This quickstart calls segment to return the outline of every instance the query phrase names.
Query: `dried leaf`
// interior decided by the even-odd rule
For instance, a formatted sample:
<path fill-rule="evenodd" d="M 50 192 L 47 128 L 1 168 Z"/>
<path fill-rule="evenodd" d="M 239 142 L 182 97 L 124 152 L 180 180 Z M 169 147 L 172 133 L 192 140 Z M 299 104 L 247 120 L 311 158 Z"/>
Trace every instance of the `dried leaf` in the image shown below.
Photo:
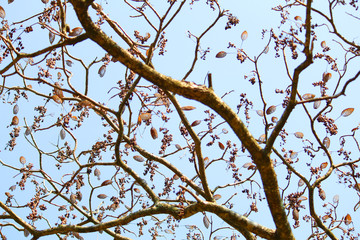
<path fill-rule="evenodd" d="M 318 101 L 314 101 L 313 106 L 314 109 L 318 109 L 319 108 L 321 104 L 321 100 L 316 100 Z"/>
<path fill-rule="evenodd" d="M 103 77 L 105 75 L 106 69 L 106 65 L 103 65 L 99 68 L 98 73 L 100 77 Z"/>
<path fill-rule="evenodd" d="M 11 125 L 18 125 L 19 123 L 19 118 L 17 116 L 13 116 L 11 123 Z"/>
<path fill-rule="evenodd" d="M 341 112 L 341 116 L 344 117 L 346 117 L 352 114 L 354 110 L 354 108 L 347 108 L 345 109 Z"/>
<path fill-rule="evenodd" d="M 219 200 L 222 196 L 220 194 L 216 194 L 212 197 L 216 200 Z"/>
<path fill-rule="evenodd" d="M 309 100 L 314 98 L 315 96 L 315 94 L 307 93 L 302 96 L 303 100 Z"/>
<path fill-rule="evenodd" d="M 173 179 L 176 180 L 180 179 L 180 177 L 178 175 L 174 174 Z"/>
<path fill-rule="evenodd" d="M 243 31 L 241 35 L 241 40 L 244 41 L 248 38 L 248 34 L 247 31 Z"/>
<path fill-rule="evenodd" d="M 50 0 L 40 0 L 45 4 L 47 4 L 49 1 Z"/>
<path fill-rule="evenodd" d="M 182 148 L 179 144 L 175 144 L 175 146 L 178 150 L 182 150 Z"/>
<path fill-rule="evenodd" d="M 291 152 L 290 157 L 292 159 L 294 159 L 298 156 L 298 152 L 293 152 L 295 151 Z"/>
<path fill-rule="evenodd" d="M 269 46 L 266 46 L 264 50 L 264 52 L 266 55 L 269 51 Z"/>
<path fill-rule="evenodd" d="M 61 129 L 60 132 L 60 137 L 63 141 L 65 139 L 66 135 L 66 133 L 64 129 Z"/>
<path fill-rule="evenodd" d="M 328 162 L 324 162 L 320 165 L 320 169 L 323 170 L 324 169 L 328 166 Z"/>
<path fill-rule="evenodd" d="M 337 194 L 335 195 L 334 195 L 333 199 L 333 203 L 337 204 L 339 201 L 339 195 Z"/>
<path fill-rule="evenodd" d="M 196 107 L 190 106 L 184 106 L 180 108 L 184 111 L 188 111 L 196 109 Z"/>
<path fill-rule="evenodd" d="M 16 105 L 14 105 L 13 110 L 13 114 L 17 114 L 19 111 L 19 107 L 16 103 Z"/>
<path fill-rule="evenodd" d="M 167 229 L 163 231 L 166 233 L 169 234 L 175 234 L 172 230 L 168 229 Z"/>
<path fill-rule="evenodd" d="M 70 201 L 72 204 L 76 204 L 76 198 L 77 198 L 75 194 L 71 194 L 70 197 Z"/>
<path fill-rule="evenodd" d="M 347 214 L 344 219 L 345 226 L 346 225 L 347 225 L 351 224 L 352 220 L 351 216 L 349 215 L 351 214 Z"/>
<path fill-rule="evenodd" d="M 294 134 L 296 138 L 298 138 L 302 139 L 304 136 L 305 135 L 301 132 L 295 132 Z"/>
<path fill-rule="evenodd" d="M 64 97 L 63 92 L 62 90 L 54 87 L 54 94 L 60 98 L 62 99 Z M 56 82 L 55 83 L 54 85 L 57 87 L 61 88 L 61 87 L 60 83 Z"/>
<path fill-rule="evenodd" d="M 107 198 L 107 195 L 105 194 L 100 194 L 96 196 L 100 199 L 104 199 Z"/>
<path fill-rule="evenodd" d="M 51 45 L 53 43 L 55 39 L 55 34 L 53 32 L 49 31 L 49 41 Z"/>
<path fill-rule="evenodd" d="M 220 142 L 218 142 L 218 145 L 221 150 L 224 150 L 225 148 L 225 146 Z"/>
<path fill-rule="evenodd" d="M 295 16 L 294 19 L 297 21 L 301 21 L 303 19 L 299 16 Z"/>
<path fill-rule="evenodd" d="M 329 137 L 325 137 L 323 140 L 323 142 L 324 146 L 328 149 L 330 146 L 330 138 Z"/>
<path fill-rule="evenodd" d="M 276 110 L 276 106 L 273 105 L 271 106 L 266 110 L 266 114 L 269 115 L 275 112 Z"/>
<path fill-rule="evenodd" d="M 201 120 L 196 120 L 190 125 L 193 127 L 198 126 L 201 122 Z"/>
<path fill-rule="evenodd" d="M 13 0 L 8 0 L 8 4 L 10 4 L 15 1 Z"/>
<path fill-rule="evenodd" d="M 133 155 L 133 159 L 139 162 L 143 162 L 144 160 L 144 158 L 143 157 L 139 155 L 135 155 L 134 157 Z"/>
<path fill-rule="evenodd" d="M 134 188 L 134 190 L 136 193 L 140 193 L 140 189 L 138 188 Z"/>
<path fill-rule="evenodd" d="M 215 57 L 218 58 L 224 58 L 227 54 L 225 51 L 221 51 L 217 53 Z"/>
<path fill-rule="evenodd" d="M 321 45 L 322 48 L 326 48 L 327 47 L 326 42 L 327 41 L 322 41 L 320 45 Z"/>
<path fill-rule="evenodd" d="M 19 159 L 20 163 L 24 165 L 26 162 L 26 160 L 24 156 L 21 156 Z"/>
<path fill-rule="evenodd" d="M 101 186 L 106 186 L 112 184 L 112 180 L 106 180 L 102 182 Z"/>
<path fill-rule="evenodd" d="M 30 127 L 26 127 L 25 135 L 27 136 L 30 135 L 30 134 L 32 130 Z"/>
<path fill-rule="evenodd" d="M 297 199 L 300 201 L 304 201 L 308 199 L 306 196 L 301 196 Z"/>
<path fill-rule="evenodd" d="M 81 34 L 83 30 L 83 28 L 79 27 L 75 27 L 77 28 L 73 28 L 69 33 L 69 36 L 73 37 L 77 36 Z"/>
<path fill-rule="evenodd" d="M 6 15 L 5 11 L 1 5 L 0 8 L 0 18 L 3 18 L 4 19 Z"/>
<path fill-rule="evenodd" d="M 265 142 L 266 138 L 265 140 L 266 136 L 267 135 L 263 134 L 259 137 L 259 142 L 264 143 L 265 143 Z"/>
<path fill-rule="evenodd" d="M 204 214 L 203 220 L 204 226 L 208 229 L 210 225 L 210 222 L 207 216 L 205 215 Z"/>
<path fill-rule="evenodd" d="M 150 130 L 151 135 L 153 139 L 157 139 L 158 137 L 158 132 L 157 131 L 153 126 Z"/>
<path fill-rule="evenodd" d="M 249 162 L 245 163 L 242 167 L 247 169 L 250 170 L 255 168 L 255 166 L 252 162 Z"/>
<path fill-rule="evenodd" d="M 263 110 L 256 110 L 256 112 L 259 116 L 263 117 L 264 115 L 264 114 Z"/>

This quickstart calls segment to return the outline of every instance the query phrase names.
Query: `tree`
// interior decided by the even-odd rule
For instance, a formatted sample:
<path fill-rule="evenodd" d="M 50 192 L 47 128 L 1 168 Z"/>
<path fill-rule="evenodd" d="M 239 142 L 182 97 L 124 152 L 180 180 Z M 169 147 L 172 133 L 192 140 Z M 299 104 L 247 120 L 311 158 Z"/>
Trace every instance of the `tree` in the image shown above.
<path fill-rule="evenodd" d="M 28 2 L 10 0 L 0 7 L 1 27 L 1 64 L 3 111 L 9 113 L 3 117 L 2 128 L 9 134 L 1 162 L 3 178 L 8 180 L 1 189 L 5 194 L 0 203 L 2 210 L 0 231 L 2 239 L 16 236 L 20 232 L 35 239 L 50 237 L 83 239 L 95 233 L 106 239 L 156 239 L 160 238 L 185 239 L 293 239 L 297 236 L 302 239 L 357 239 L 356 216 L 360 201 L 357 164 L 360 147 L 356 134 L 359 128 L 356 118 L 356 82 L 360 72 L 357 64 L 360 48 L 353 31 L 359 20 L 357 1 L 330 0 L 321 2 L 284 0 L 278 7 L 269 1 L 256 1 L 255 11 L 244 3 L 221 3 L 216 0 L 198 1 L 151 1 L 147 0 L 99 1 L 84 0 Z M 259 11 L 266 16 L 257 21 L 244 17 Z M 263 30 L 242 25 L 242 21 L 264 26 Z M 266 23 L 276 24 L 267 28 Z"/>

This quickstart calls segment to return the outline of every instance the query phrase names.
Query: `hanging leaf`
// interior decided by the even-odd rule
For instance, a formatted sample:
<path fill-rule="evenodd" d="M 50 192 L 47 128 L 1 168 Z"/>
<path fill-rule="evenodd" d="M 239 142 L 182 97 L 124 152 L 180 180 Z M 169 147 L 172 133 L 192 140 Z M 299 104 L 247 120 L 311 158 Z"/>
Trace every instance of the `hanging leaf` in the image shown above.
<path fill-rule="evenodd" d="M 297 21 L 302 21 L 302 18 L 300 16 L 296 16 L 293 18 Z"/>
<path fill-rule="evenodd" d="M 134 157 L 133 155 L 133 159 L 139 162 L 143 162 L 144 160 L 144 158 L 143 157 L 139 155 L 135 155 Z"/>
<path fill-rule="evenodd" d="M 276 106 L 273 105 L 271 106 L 266 110 L 266 114 L 269 115 L 275 112 L 276 110 Z"/>
<path fill-rule="evenodd" d="M 243 31 L 243 33 L 241 35 L 241 40 L 244 41 L 248 38 L 248 34 L 247 31 Z"/>
<path fill-rule="evenodd" d="M 0 18 L 3 18 L 4 19 L 6 15 L 5 11 L 1 5 L 0 8 Z"/>
<path fill-rule="evenodd" d="M 347 225 L 351 224 L 352 220 L 351 216 L 349 215 L 351 214 L 347 214 L 344 219 L 345 226 L 346 225 Z"/>
<path fill-rule="evenodd" d="M 204 226 L 208 229 L 210 225 L 210 222 L 207 216 L 205 215 L 204 214 L 203 220 Z"/>
<path fill-rule="evenodd" d="M 216 194 L 212 197 L 216 200 L 219 200 L 222 196 L 220 194 Z"/>
<path fill-rule="evenodd" d="M 225 148 L 225 146 L 220 142 L 218 142 L 218 145 L 221 150 L 224 150 Z"/>
<path fill-rule="evenodd" d="M 221 51 L 217 53 L 215 57 L 218 58 L 224 58 L 227 54 L 225 51 Z"/>
<path fill-rule="evenodd" d="M 263 110 L 256 110 L 256 112 L 259 116 L 263 117 L 264 115 L 264 114 Z"/>
<path fill-rule="evenodd" d="M 324 201 L 326 198 L 326 194 L 324 190 L 322 188 L 319 192 L 319 197 Z"/>
<path fill-rule="evenodd" d="M 304 185 L 306 183 L 301 179 L 299 179 L 298 183 L 298 187 L 300 187 Z"/>
<path fill-rule="evenodd" d="M 19 118 L 16 116 L 15 116 L 12 118 L 11 125 L 18 125 L 19 123 Z"/>
<path fill-rule="evenodd" d="M 100 194 L 96 196 L 100 199 L 104 199 L 107 198 L 107 195 L 105 194 Z"/>
<path fill-rule="evenodd" d="M 104 180 L 106 181 L 102 182 L 101 186 L 106 186 L 112 184 L 112 180 Z"/>
<path fill-rule="evenodd" d="M 277 117 L 273 116 L 271 119 L 271 120 L 273 123 L 277 123 L 278 119 Z"/>
<path fill-rule="evenodd" d="M 201 120 L 196 120 L 190 125 L 193 127 L 198 126 L 201 122 Z"/>
<path fill-rule="evenodd" d="M 341 113 L 342 118 L 343 117 L 347 117 L 353 113 L 354 109 L 355 108 L 348 108 L 344 109 Z"/>
<path fill-rule="evenodd" d="M 328 166 L 328 162 L 324 162 L 320 165 L 320 169 L 323 170 L 324 169 Z"/>
<path fill-rule="evenodd" d="M 151 113 L 141 113 L 139 116 L 142 121 L 146 121 L 152 118 L 150 117 L 152 116 Z"/>
<path fill-rule="evenodd" d="M 326 48 L 327 47 L 326 42 L 327 41 L 322 41 L 320 45 L 321 45 L 322 48 Z"/>
<path fill-rule="evenodd" d="M 105 75 L 106 69 L 106 65 L 103 65 L 99 68 L 98 73 L 100 77 L 103 77 Z"/>
<path fill-rule="evenodd" d="M 337 204 L 339 201 L 339 195 L 337 194 L 335 195 L 334 195 L 333 199 L 333 203 Z"/>
<path fill-rule="evenodd" d="M 332 75 L 332 74 L 328 72 L 324 72 L 323 75 L 323 81 L 326 82 L 331 79 Z"/>
<path fill-rule="evenodd" d="M 49 41 L 51 45 L 53 43 L 55 39 L 55 34 L 53 32 L 49 31 Z"/>
<path fill-rule="evenodd" d="M 305 135 L 301 132 L 295 132 L 294 134 L 296 138 L 298 138 L 302 139 L 304 136 Z"/>
<path fill-rule="evenodd" d="M 182 150 L 182 148 L 179 144 L 175 144 L 175 146 L 178 150 Z"/>
<path fill-rule="evenodd" d="M 99 181 L 100 179 L 100 177 L 101 173 L 99 169 L 95 168 L 94 173 L 94 177 L 95 175 L 98 179 Z"/>
<path fill-rule="evenodd" d="M 314 109 L 318 109 L 319 108 L 321 104 L 321 100 L 316 100 L 318 101 L 314 101 L 313 106 Z"/>
<path fill-rule="evenodd" d="M 13 110 L 13 114 L 17 114 L 19 111 L 19 107 L 16 103 L 16 105 L 14 105 Z"/>
<path fill-rule="evenodd" d="M 196 107 L 190 106 L 184 106 L 180 108 L 184 111 L 188 111 L 196 109 Z"/>
<path fill-rule="evenodd" d="M 158 138 L 158 134 L 156 129 L 155 129 L 153 126 L 150 130 L 151 135 L 153 139 L 157 139 Z"/>
<path fill-rule="evenodd" d="M 323 142 L 324 146 L 328 149 L 330 146 L 330 138 L 329 137 L 325 137 L 323 140 Z"/>
<path fill-rule="evenodd" d="M 69 33 L 69 36 L 73 37 L 78 36 L 82 33 L 83 29 L 84 28 L 79 27 L 75 27 L 77 28 L 73 28 Z"/>
<path fill-rule="evenodd" d="M 65 139 L 66 135 L 66 133 L 64 129 L 61 129 L 60 132 L 60 137 L 63 141 Z"/>
<path fill-rule="evenodd" d="M 20 163 L 24 165 L 26 162 L 26 160 L 24 156 L 21 156 L 19 159 Z"/>
<path fill-rule="evenodd" d="M 309 100 L 314 98 L 315 96 L 315 94 L 314 94 L 309 93 L 305 94 L 302 96 L 303 100 Z"/>

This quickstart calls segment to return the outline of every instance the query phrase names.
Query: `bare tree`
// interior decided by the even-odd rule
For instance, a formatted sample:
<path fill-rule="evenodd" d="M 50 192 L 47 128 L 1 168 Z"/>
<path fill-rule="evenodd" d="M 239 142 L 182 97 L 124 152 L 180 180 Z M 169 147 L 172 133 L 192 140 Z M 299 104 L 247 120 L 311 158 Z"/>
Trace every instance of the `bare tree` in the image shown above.
<path fill-rule="evenodd" d="M 259 25 L 267 21 L 267 14 L 277 14 L 279 21 L 272 27 L 256 33 L 241 25 L 241 12 L 247 11 L 245 3 L 221 3 L 216 0 L 162 1 L 137 0 L 107 1 L 77 0 L 31 1 L 31 8 L 21 1 L 8 0 L 8 5 L 2 4 L 0 8 L 1 26 L 1 95 L 3 102 L 2 128 L 10 134 L 0 161 L 5 196 L 1 199 L 0 232 L 2 239 L 12 238 L 20 232 L 35 239 L 50 236 L 60 239 L 74 238 L 83 239 L 92 234 L 101 234 L 104 239 L 129 239 L 267 239 L 358 239 L 355 216 L 360 203 L 358 165 L 360 148 L 356 134 L 358 130 L 354 86 L 360 73 L 357 62 L 360 50 L 356 37 L 340 20 L 346 18 L 353 31 L 359 20 L 357 1 L 330 0 L 321 2 L 284 0 L 282 4 L 257 13 L 265 17 L 252 19 Z M 226 38 L 229 32 L 238 33 L 236 42 Z M 271 1 L 257 1 L 260 6 Z M 187 35 L 180 31 L 181 27 L 188 30 Z M 215 60 L 215 67 L 205 68 Z M 241 81 L 242 90 L 236 87 Z"/>

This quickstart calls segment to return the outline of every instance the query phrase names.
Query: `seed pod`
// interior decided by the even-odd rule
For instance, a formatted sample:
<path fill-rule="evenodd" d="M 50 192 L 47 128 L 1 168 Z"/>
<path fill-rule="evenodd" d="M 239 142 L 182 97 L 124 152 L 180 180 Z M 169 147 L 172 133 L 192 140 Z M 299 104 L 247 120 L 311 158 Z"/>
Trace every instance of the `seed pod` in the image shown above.
<path fill-rule="evenodd" d="M 81 34 L 83 30 L 81 27 L 75 27 L 77 28 L 73 28 L 69 33 L 69 36 L 73 37 L 77 36 Z"/>
<path fill-rule="evenodd" d="M 302 96 L 303 100 L 309 100 L 315 98 L 315 94 L 307 93 Z"/>
<path fill-rule="evenodd" d="M 322 170 L 326 168 L 328 164 L 328 162 L 323 162 L 320 166 L 321 171 Z"/>
<path fill-rule="evenodd" d="M 13 116 L 11 123 L 11 125 L 14 125 L 15 126 L 19 124 L 19 118 L 17 116 Z"/>
<path fill-rule="evenodd" d="M 304 136 L 305 135 L 301 132 L 295 132 L 294 134 L 296 138 L 298 138 L 302 139 Z"/>
<path fill-rule="evenodd" d="M 300 187 L 304 185 L 306 183 L 301 179 L 299 179 L 298 183 L 298 187 Z"/>
<path fill-rule="evenodd" d="M 210 225 L 210 221 L 206 215 L 204 215 L 203 220 L 204 226 L 208 229 Z"/>
<path fill-rule="evenodd" d="M 71 194 L 70 197 L 70 201 L 72 204 L 76 204 L 77 203 L 76 199 L 76 195 L 75 194 Z"/>
<path fill-rule="evenodd" d="M 152 116 L 151 113 L 141 113 L 139 116 L 142 121 L 146 121 L 152 118 L 150 117 Z"/>
<path fill-rule="evenodd" d="M 150 130 L 151 135 L 153 139 L 157 139 L 158 138 L 158 134 L 156 129 L 155 129 L 153 126 Z"/>
<path fill-rule="evenodd" d="M 143 162 L 144 160 L 144 158 L 143 157 L 139 155 L 135 155 L 134 157 L 133 155 L 133 159 L 139 162 Z"/>
<path fill-rule="evenodd" d="M 32 131 L 31 127 L 26 127 L 25 135 L 27 136 L 30 135 L 31 131 Z"/>
<path fill-rule="evenodd" d="M 291 152 L 290 157 L 292 159 L 294 159 L 298 156 L 298 152 L 293 152 L 295 151 Z"/>
<path fill-rule="evenodd" d="M 107 198 L 107 195 L 105 194 L 100 194 L 96 196 L 100 199 L 104 199 Z"/>
<path fill-rule="evenodd" d="M 226 149 L 225 148 L 225 146 L 220 142 L 218 142 L 219 148 L 222 150 Z"/>
<path fill-rule="evenodd" d="M 175 146 L 178 150 L 182 150 L 182 148 L 179 144 L 175 144 Z"/>
<path fill-rule="evenodd" d="M 65 62 L 67 66 L 72 67 L 73 63 L 71 60 L 66 60 Z"/>
<path fill-rule="evenodd" d="M 241 40 L 244 41 L 247 39 L 248 35 L 247 31 L 243 31 L 241 35 Z"/>
<path fill-rule="evenodd" d="M 53 95 L 52 98 L 56 103 L 61 104 L 63 103 L 63 100 L 57 95 Z"/>
<path fill-rule="evenodd" d="M 332 74 L 328 72 L 324 72 L 323 75 L 323 81 L 326 82 L 331 79 L 332 75 Z"/>
<path fill-rule="evenodd" d="M 256 112 L 259 116 L 263 117 L 264 115 L 264 114 L 263 110 L 256 110 Z"/>
<path fill-rule="evenodd" d="M 339 196 L 337 193 L 335 196 L 334 194 L 333 201 L 336 205 L 339 201 Z"/>
<path fill-rule="evenodd" d="M 345 226 L 346 225 L 347 225 L 351 224 L 352 220 L 351 216 L 349 215 L 351 214 L 347 214 L 344 219 Z"/>
<path fill-rule="evenodd" d="M 4 19 L 6 15 L 5 10 L 4 11 L 3 7 L 0 6 L 0 18 L 3 18 Z"/>
<path fill-rule="evenodd" d="M 275 123 L 278 121 L 278 118 L 274 116 L 271 118 L 271 120 L 274 124 Z"/>
<path fill-rule="evenodd" d="M 303 19 L 299 16 L 295 16 L 294 19 L 297 21 L 301 21 Z"/>
<path fill-rule="evenodd" d="M 102 182 L 101 186 L 106 186 L 112 184 L 112 180 L 104 180 L 106 181 Z"/>
<path fill-rule="evenodd" d="M 173 179 L 176 180 L 180 179 L 178 175 L 174 174 Z"/>
<path fill-rule="evenodd" d="M 227 134 L 228 132 L 228 130 L 224 128 L 222 129 L 222 133 Z"/>
<path fill-rule="evenodd" d="M 54 87 L 54 94 L 58 96 L 58 97 L 62 99 L 64 97 L 63 92 L 62 90 Z M 61 87 L 59 83 L 57 81 L 54 85 L 60 88 Z"/>
<path fill-rule="evenodd" d="M 320 44 L 320 45 L 322 48 L 326 48 L 326 42 L 324 41 L 323 40 Z"/>
<path fill-rule="evenodd" d="M 324 201 L 326 198 L 326 194 L 324 190 L 322 188 L 319 192 L 319 197 Z"/>
<path fill-rule="evenodd" d="M 318 101 L 314 101 L 313 106 L 314 109 L 318 109 L 319 108 L 321 104 L 321 100 L 316 100 Z"/>
<path fill-rule="evenodd" d="M 49 41 L 51 45 L 53 43 L 55 39 L 55 34 L 53 32 L 49 31 Z"/>
<path fill-rule="evenodd" d="M 347 108 L 345 109 L 341 112 L 341 116 L 344 117 L 346 117 L 352 114 L 354 110 L 354 108 Z"/>
<path fill-rule="evenodd" d="M 293 217 L 294 220 L 297 221 L 299 220 L 299 211 L 295 208 L 294 208 L 292 213 Z"/>
<path fill-rule="evenodd" d="M 218 58 L 224 58 L 227 54 L 225 51 L 221 51 L 217 53 L 215 57 Z"/>
<path fill-rule="evenodd" d="M 19 107 L 16 103 L 16 105 L 14 105 L 13 110 L 13 114 L 17 114 L 19 111 Z"/>
<path fill-rule="evenodd" d="M 140 189 L 138 188 L 134 188 L 134 192 L 139 193 L 140 193 Z"/>
<path fill-rule="evenodd" d="M 184 111 L 188 111 L 196 109 L 196 107 L 190 106 L 184 106 L 180 108 Z"/>
<path fill-rule="evenodd" d="M 201 120 L 196 120 L 190 125 L 193 127 L 198 126 L 201 122 Z"/>
<path fill-rule="evenodd" d="M 325 137 L 323 140 L 323 142 L 324 146 L 328 149 L 330 145 L 330 141 L 329 137 Z"/>
<path fill-rule="evenodd" d="M 21 156 L 19 159 L 20 163 L 24 165 L 26 162 L 26 160 L 24 156 Z"/>
<path fill-rule="evenodd" d="M 266 110 L 266 114 L 269 115 L 275 112 L 276 110 L 276 106 L 273 105 L 271 106 Z"/>
<path fill-rule="evenodd" d="M 98 179 L 99 180 L 100 180 L 100 176 L 101 174 L 100 170 L 96 168 L 94 171 L 94 177 L 95 175 Z"/>
<path fill-rule="evenodd" d="M 264 50 L 264 52 L 266 55 L 269 51 L 269 46 L 266 46 Z"/>
<path fill-rule="evenodd" d="M 106 65 L 103 65 L 99 68 L 98 73 L 100 77 L 103 77 L 105 75 L 106 69 Z"/>
<path fill-rule="evenodd" d="M 214 200 L 219 200 L 222 196 L 220 194 L 216 194 L 213 196 Z"/>
<path fill-rule="evenodd" d="M 60 136 L 61 140 L 64 140 L 66 136 L 66 133 L 64 129 L 61 129 L 60 132 Z"/>
<path fill-rule="evenodd" d="M 172 230 L 168 229 L 167 229 L 163 231 L 166 233 L 169 234 L 175 234 Z"/>

